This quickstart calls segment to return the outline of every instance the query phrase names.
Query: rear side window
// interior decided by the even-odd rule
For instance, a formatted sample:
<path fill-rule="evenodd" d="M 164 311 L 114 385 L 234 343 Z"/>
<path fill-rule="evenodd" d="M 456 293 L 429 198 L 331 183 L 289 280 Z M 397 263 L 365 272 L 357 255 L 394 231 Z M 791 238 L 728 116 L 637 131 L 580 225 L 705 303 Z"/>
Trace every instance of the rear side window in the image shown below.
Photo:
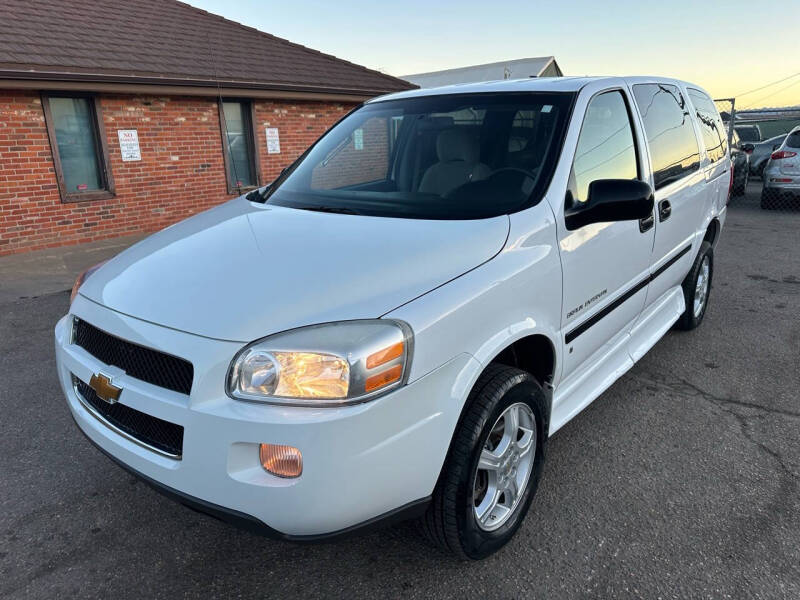
<path fill-rule="evenodd" d="M 785 145 L 792 148 L 800 148 L 800 130 L 793 132 L 787 136 L 786 140 Z"/>
<path fill-rule="evenodd" d="M 665 84 L 639 84 L 633 86 L 634 96 L 644 123 L 645 132 L 649 147 L 656 190 L 680 179 L 699 169 L 699 147 L 692 123 L 689 106 L 677 86 Z"/>
<path fill-rule="evenodd" d="M 588 198 L 588 188 L 592 181 L 603 179 L 635 179 L 639 176 L 634 139 L 627 106 L 621 92 L 611 91 L 596 96 L 589 103 L 579 137 L 570 177 L 570 193 L 572 197 L 572 204 L 585 202 Z"/>
<path fill-rule="evenodd" d="M 725 157 L 726 153 L 726 133 L 720 116 L 713 101 L 704 93 L 697 89 L 689 88 L 688 93 L 695 109 L 695 113 L 699 122 L 704 143 L 709 159 L 713 163 Z"/>

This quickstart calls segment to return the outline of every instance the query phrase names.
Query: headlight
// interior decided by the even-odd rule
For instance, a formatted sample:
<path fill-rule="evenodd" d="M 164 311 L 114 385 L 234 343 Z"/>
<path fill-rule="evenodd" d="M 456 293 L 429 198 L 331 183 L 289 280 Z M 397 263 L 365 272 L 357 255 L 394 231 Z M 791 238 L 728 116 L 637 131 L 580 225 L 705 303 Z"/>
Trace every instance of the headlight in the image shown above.
<path fill-rule="evenodd" d="M 274 403 L 313 406 L 336 405 L 365 401 L 399 386 L 405 382 L 410 364 L 413 336 L 409 326 L 401 321 L 379 319 L 371 320 L 348 321 L 304 327 L 273 335 L 252 343 L 239 352 L 232 362 L 228 373 L 227 392 L 231 398 Z"/>
<path fill-rule="evenodd" d="M 70 298 L 70 306 L 77 294 L 80 287 L 86 280 L 90 276 L 108 261 L 106 260 L 91 267 L 83 271 L 77 278 L 72 288 Z"/>

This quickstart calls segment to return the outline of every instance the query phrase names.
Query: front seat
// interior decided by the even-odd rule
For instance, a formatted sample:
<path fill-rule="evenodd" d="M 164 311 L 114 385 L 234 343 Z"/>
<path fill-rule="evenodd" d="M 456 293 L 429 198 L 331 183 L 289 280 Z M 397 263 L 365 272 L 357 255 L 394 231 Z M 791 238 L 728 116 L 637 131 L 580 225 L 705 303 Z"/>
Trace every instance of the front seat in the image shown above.
<path fill-rule="evenodd" d="M 465 130 L 456 128 L 442 130 L 437 136 L 436 147 L 438 162 L 430 166 L 425 172 L 420 182 L 419 192 L 444 196 L 454 189 L 466 183 L 486 178 L 491 172 L 490 167 L 479 161 L 480 150 L 478 141 Z"/>

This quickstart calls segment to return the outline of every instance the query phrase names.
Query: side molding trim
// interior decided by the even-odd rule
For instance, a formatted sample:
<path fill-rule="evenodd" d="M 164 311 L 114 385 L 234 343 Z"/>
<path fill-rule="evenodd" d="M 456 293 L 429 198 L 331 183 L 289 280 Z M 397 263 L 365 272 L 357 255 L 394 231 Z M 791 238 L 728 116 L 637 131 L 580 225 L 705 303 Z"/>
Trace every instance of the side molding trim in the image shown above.
<path fill-rule="evenodd" d="M 565 342 L 569 344 L 625 302 L 648 285 L 691 250 L 692 245 L 688 245 L 660 267 L 648 277 L 642 280 L 604 308 L 570 331 L 565 336 Z"/>

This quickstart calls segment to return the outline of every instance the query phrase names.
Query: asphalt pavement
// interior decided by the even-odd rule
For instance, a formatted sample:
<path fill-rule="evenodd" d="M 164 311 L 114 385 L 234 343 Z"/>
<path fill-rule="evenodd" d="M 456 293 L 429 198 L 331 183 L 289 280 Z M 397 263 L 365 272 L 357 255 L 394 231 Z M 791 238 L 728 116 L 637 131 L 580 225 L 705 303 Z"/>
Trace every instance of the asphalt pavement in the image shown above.
<path fill-rule="evenodd" d="M 518 535 L 502 552 L 480 563 L 460 563 L 427 546 L 412 522 L 341 542 L 305 545 L 276 542 L 230 527 L 162 497 L 99 453 L 77 430 L 61 395 L 54 371 L 52 326 L 67 309 L 68 291 L 23 298 L 0 298 L 0 597 L 208 598 L 213 597 L 305 598 L 326 597 L 492 598 L 629 597 L 658 598 L 800 598 L 800 262 L 800 212 L 760 211 L 755 183 L 747 197 L 733 200 L 719 246 L 709 309 L 702 327 L 690 333 L 670 332 L 623 378 L 552 438 L 540 490 Z"/>

